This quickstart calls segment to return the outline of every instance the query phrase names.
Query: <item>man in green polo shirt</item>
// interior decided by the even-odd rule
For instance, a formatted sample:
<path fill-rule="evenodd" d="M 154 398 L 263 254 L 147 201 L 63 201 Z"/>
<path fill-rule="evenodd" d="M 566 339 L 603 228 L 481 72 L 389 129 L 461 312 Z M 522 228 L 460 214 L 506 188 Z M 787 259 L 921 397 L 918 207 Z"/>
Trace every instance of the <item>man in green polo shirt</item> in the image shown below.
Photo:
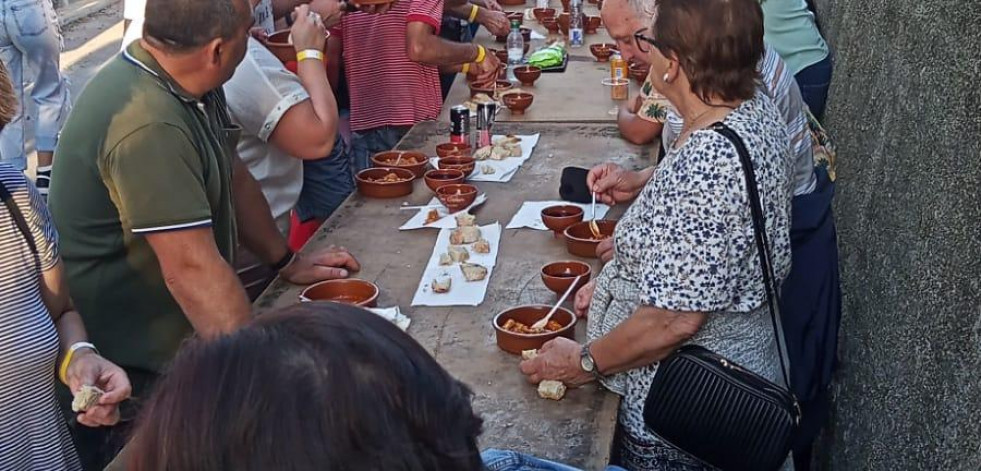
<path fill-rule="evenodd" d="M 59 230 L 71 293 L 95 343 L 105 356 L 126 369 L 132 379 L 134 398 L 145 395 L 160 371 L 174 355 L 183 339 L 195 332 L 208 336 L 232 331 L 251 317 L 251 305 L 230 263 L 237 240 L 290 281 L 300 284 L 347 276 L 349 270 L 359 270 L 358 262 L 344 250 L 330 250 L 306 256 L 294 255 L 274 224 L 268 204 L 251 174 L 234 153 L 238 133 L 228 117 L 221 88 L 244 57 L 252 9 L 247 0 L 148 0 L 143 40 L 131 45 L 96 74 L 82 93 L 63 129 L 50 193 L 51 210 Z M 100 468 L 121 446 L 121 431 L 98 429 L 88 436 L 74 435 L 87 469 Z M 110 450 L 97 450 L 109 442 Z"/>

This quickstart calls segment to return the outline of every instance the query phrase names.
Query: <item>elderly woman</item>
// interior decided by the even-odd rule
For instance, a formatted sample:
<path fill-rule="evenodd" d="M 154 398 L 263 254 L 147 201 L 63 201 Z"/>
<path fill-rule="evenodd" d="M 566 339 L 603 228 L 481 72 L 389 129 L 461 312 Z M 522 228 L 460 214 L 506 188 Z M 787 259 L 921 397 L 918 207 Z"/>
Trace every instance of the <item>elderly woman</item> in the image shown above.
<path fill-rule="evenodd" d="M 39 190 L 26 179 L 22 172 L 8 164 L 0 162 L 0 311 L 0 470 L 82 470 L 63 415 L 58 406 L 55 390 L 56 377 L 76 394 L 83 385 L 96 386 L 105 392 L 96 404 L 74 417 L 79 423 L 91 427 L 115 424 L 119 419 L 118 404 L 130 395 L 130 384 L 123 370 L 101 357 L 87 338 L 81 318 L 71 305 L 58 248 L 57 234 Z M 0 129 L 9 122 L 17 106 L 5 66 L 0 62 Z"/>
<path fill-rule="evenodd" d="M 651 44 L 650 61 L 654 87 L 670 101 L 684 119 L 683 131 L 658 167 L 643 173 L 628 172 L 610 163 L 592 170 L 588 183 L 607 203 L 637 198 L 620 221 L 614 235 L 615 256 L 590 288 L 580 291 L 577 307 L 589 309 L 588 341 L 583 345 L 561 338 L 545 344 L 537 358 L 520 364 L 531 383 L 550 378 L 574 387 L 596 380 L 623 397 L 618 421 L 623 431 L 620 454 L 624 466 L 632 470 L 701 470 L 705 466 L 652 435 L 642 419 L 643 406 L 658 363 L 686 342 L 701 345 L 773 381 L 782 378 L 775 335 L 770 322 L 749 207 L 746 183 L 735 146 L 712 128 L 720 121 L 740 135 L 749 151 L 757 176 L 774 269 L 779 281 L 790 269 L 789 221 L 792 192 L 793 159 L 782 119 L 772 101 L 758 91 L 757 65 L 764 51 L 762 14 L 758 0 L 661 0 L 657 6 L 652 37 L 641 34 L 638 39 Z"/>

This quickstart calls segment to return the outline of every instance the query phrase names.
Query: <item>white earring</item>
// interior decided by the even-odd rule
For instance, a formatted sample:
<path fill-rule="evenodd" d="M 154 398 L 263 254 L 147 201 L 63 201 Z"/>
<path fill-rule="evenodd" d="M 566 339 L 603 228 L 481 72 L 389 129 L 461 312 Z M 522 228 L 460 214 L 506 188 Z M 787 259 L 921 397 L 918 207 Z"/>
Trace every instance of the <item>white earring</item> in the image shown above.
<path fill-rule="evenodd" d="M 667 73 L 666 72 L 662 78 L 665 83 L 668 83 L 669 81 L 669 74 Z"/>

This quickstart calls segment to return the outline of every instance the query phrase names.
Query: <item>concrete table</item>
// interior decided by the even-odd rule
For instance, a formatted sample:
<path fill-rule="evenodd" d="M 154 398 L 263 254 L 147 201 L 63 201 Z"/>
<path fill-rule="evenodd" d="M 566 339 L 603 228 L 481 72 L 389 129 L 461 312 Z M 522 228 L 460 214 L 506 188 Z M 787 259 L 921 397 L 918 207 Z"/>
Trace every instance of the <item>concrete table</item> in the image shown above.
<path fill-rule="evenodd" d="M 589 51 L 589 44 L 613 43 L 603 27 L 597 33 L 585 36 L 585 46 L 569 50 L 569 62 L 564 73 L 543 73 L 533 86 L 527 87 L 516 84 L 519 88 L 535 95 L 535 100 L 523 115 L 512 115 L 508 109 L 501 110 L 497 117 L 497 122 L 571 122 L 584 123 L 591 122 L 612 123 L 616 122 L 616 114 L 610 112 L 619 104 L 625 104 L 630 101 L 613 101 L 610 97 L 610 87 L 603 85 L 602 81 L 610 76 L 610 62 L 597 62 Z M 439 121 L 449 123 L 449 108 L 466 101 L 470 98 L 466 77 L 461 74 L 457 78 L 447 98 Z M 507 45 L 498 42 L 482 27 L 473 41 L 490 49 L 504 49 Z M 524 25 L 548 37 L 547 31 L 533 19 L 524 19 Z M 534 51 L 549 42 L 564 38 L 553 36 L 543 40 L 532 40 L 530 51 Z M 639 84 L 630 80 L 630 100 L 639 94 Z M 584 12 L 588 15 L 599 15 L 595 5 L 587 4 Z M 520 11 L 520 7 L 504 7 L 509 11 Z M 561 12 L 562 5 L 558 4 L 557 11 Z"/>
<path fill-rule="evenodd" d="M 364 269 L 355 276 L 373 281 L 381 288 L 379 307 L 398 305 L 413 321 L 407 332 L 422 344 L 449 372 L 475 390 L 475 409 L 485 420 L 481 447 L 512 449 L 566 462 L 589 470 L 602 469 L 608 460 L 615 426 L 618 397 L 593 385 L 570 391 L 560 403 L 539 398 L 535 387 L 527 383 L 518 370 L 519 358 L 497 349 L 491 319 L 499 312 L 515 305 L 556 302 L 556 296 L 545 288 L 539 277 L 540 266 L 551 261 L 574 258 L 566 252 L 563 240 L 553 238 L 552 233 L 526 229 L 502 231 L 499 256 L 484 302 L 476 307 L 429 308 L 409 306 L 433 248 L 437 229 L 397 230 L 412 214 L 398 209 L 401 204 L 426 204 L 432 194 L 422 181 L 416 181 L 413 195 L 389 200 L 367 199 L 355 193 L 328 219 L 307 245 L 307 250 L 333 244 L 345 246 L 359 258 Z M 641 150 L 621 139 L 615 127 L 601 124 L 533 123 L 498 124 L 498 133 L 526 134 L 541 133 L 541 139 L 534 153 L 509 183 L 476 183 L 489 199 L 476 213 L 478 224 L 508 223 L 524 200 L 557 199 L 561 168 L 571 165 L 586 167 L 611 159 L 632 168 L 649 164 L 637 157 Z M 432 153 L 436 144 L 445 141 L 449 131 L 447 123 L 427 122 L 415 126 L 398 146 L 402 149 L 419 149 Z M 295 303 L 301 288 L 276 279 L 255 305 L 260 312 Z M 577 325 L 577 339 L 584 339 L 585 321 Z M 618 218 L 624 208 L 617 207 L 610 214 Z M 600 266 L 593 260 L 594 271 Z"/>

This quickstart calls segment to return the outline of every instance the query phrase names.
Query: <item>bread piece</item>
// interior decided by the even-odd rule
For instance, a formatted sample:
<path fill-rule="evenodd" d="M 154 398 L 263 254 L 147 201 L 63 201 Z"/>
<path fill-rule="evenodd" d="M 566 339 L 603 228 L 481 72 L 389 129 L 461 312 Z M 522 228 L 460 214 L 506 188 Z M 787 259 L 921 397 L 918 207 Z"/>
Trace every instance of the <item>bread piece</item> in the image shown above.
<path fill-rule="evenodd" d="M 486 160 L 490 158 L 493 152 L 494 146 L 485 146 L 478 149 L 473 155 L 474 160 Z"/>
<path fill-rule="evenodd" d="M 438 275 L 432 282 L 431 285 L 434 293 L 445 293 L 450 291 L 452 281 L 451 277 L 445 274 Z"/>
<path fill-rule="evenodd" d="M 471 282 L 480 281 L 485 279 L 488 272 L 487 268 L 479 264 L 467 263 L 460 264 L 460 266 L 466 281 Z"/>
<path fill-rule="evenodd" d="M 490 254 L 491 248 L 489 242 L 485 239 L 482 238 L 474 243 L 473 248 L 474 253 L 483 254 Z"/>
<path fill-rule="evenodd" d="M 83 385 L 80 389 L 74 396 L 72 403 L 72 410 L 75 412 L 84 412 L 98 404 L 98 402 L 104 393 L 100 388 L 89 385 Z"/>
<path fill-rule="evenodd" d="M 492 160 L 503 160 L 511 157 L 510 151 L 507 147 L 499 146 L 494 146 L 489 157 Z"/>
<path fill-rule="evenodd" d="M 464 227 L 460 227 L 452 231 L 450 237 L 450 243 L 453 245 L 471 244 L 480 239 L 481 235 L 480 228 L 473 226 L 466 226 Z"/>
<path fill-rule="evenodd" d="M 555 400 L 557 401 L 562 399 L 566 391 L 566 387 L 562 382 L 549 380 L 544 380 L 539 383 L 538 388 L 538 393 L 541 398 Z"/>
<path fill-rule="evenodd" d="M 461 213 L 455 217 L 458 227 L 465 227 L 474 226 L 476 218 L 474 215 L 467 213 Z"/>
<path fill-rule="evenodd" d="M 521 355 L 523 360 L 531 360 L 538 356 L 538 350 L 536 349 L 532 349 L 530 350 L 522 350 Z"/>
<path fill-rule="evenodd" d="M 451 265 L 455 262 L 454 261 L 452 257 L 449 253 L 445 253 L 440 255 L 439 260 L 439 265 L 444 266 Z"/>
<path fill-rule="evenodd" d="M 424 224 L 428 225 L 439 220 L 442 217 L 437 209 L 431 209 L 428 213 Z"/>
<path fill-rule="evenodd" d="M 451 258 L 451 262 L 459 263 L 466 262 L 469 258 L 469 253 L 466 247 L 460 246 L 451 245 L 448 249 L 448 254 Z"/>
<path fill-rule="evenodd" d="M 507 144 L 500 146 L 508 151 L 510 157 L 521 157 L 523 153 L 522 149 L 520 144 Z"/>
<path fill-rule="evenodd" d="M 484 165 L 480 167 L 482 173 L 486 175 L 491 175 L 496 173 L 496 169 L 492 166 L 488 165 Z"/>

